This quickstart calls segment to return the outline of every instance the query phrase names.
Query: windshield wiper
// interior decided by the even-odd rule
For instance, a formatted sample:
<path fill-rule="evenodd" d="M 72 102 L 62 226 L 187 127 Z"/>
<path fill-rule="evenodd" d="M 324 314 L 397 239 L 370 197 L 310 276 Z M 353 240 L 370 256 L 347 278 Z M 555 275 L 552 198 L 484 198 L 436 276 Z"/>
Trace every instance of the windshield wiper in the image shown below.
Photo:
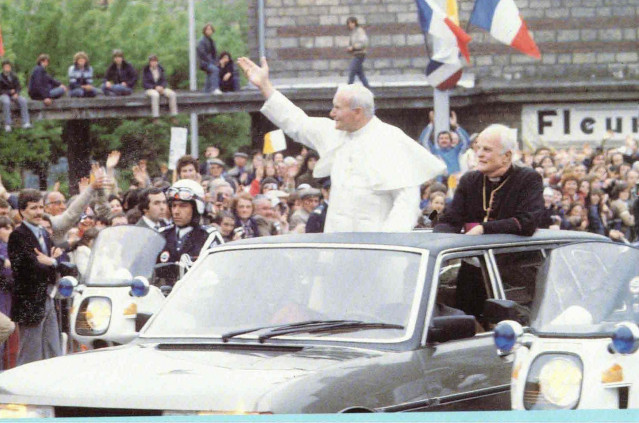
<path fill-rule="evenodd" d="M 227 342 L 231 338 L 241 335 L 262 330 L 270 329 L 287 328 L 311 325 L 320 323 L 325 322 L 338 322 L 337 320 L 333 321 L 310 320 L 308 321 L 303 321 L 290 324 L 281 325 L 262 326 L 253 328 L 243 329 L 235 331 L 228 332 L 222 335 L 222 341 Z"/>
<path fill-rule="evenodd" d="M 267 326 L 230 332 L 222 335 L 222 341 L 227 343 L 230 338 L 247 333 L 265 330 L 269 330 L 268 332 L 258 337 L 259 342 L 263 342 L 267 339 L 278 336 L 295 333 L 316 333 L 332 331 L 370 329 L 404 329 L 405 326 L 380 322 L 366 322 L 355 320 L 311 320 L 282 325 Z"/>
<path fill-rule="evenodd" d="M 392 324 L 381 322 L 367 322 L 351 320 L 340 321 L 326 322 L 313 325 L 299 327 L 285 328 L 275 328 L 265 334 L 258 337 L 259 342 L 264 342 L 264 340 L 274 337 L 288 334 L 299 333 L 315 333 L 335 331 L 348 331 L 370 329 L 404 329 L 404 326 L 396 324 Z"/>

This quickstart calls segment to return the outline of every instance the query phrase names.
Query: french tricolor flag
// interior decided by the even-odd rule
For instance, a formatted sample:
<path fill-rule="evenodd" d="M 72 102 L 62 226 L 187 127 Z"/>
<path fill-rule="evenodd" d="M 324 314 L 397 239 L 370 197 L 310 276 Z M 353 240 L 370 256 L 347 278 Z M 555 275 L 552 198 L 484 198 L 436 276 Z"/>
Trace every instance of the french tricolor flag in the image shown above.
<path fill-rule="evenodd" d="M 457 45 L 460 51 L 467 61 L 471 61 L 467 44 L 471 41 L 471 37 L 465 32 L 448 17 L 446 15 L 437 4 L 434 4 L 432 0 L 416 0 L 419 21 L 423 32 L 430 34 L 433 36 Z"/>
<path fill-rule="evenodd" d="M 470 23 L 489 31 L 493 37 L 505 44 L 509 45 L 522 52 L 538 59 L 541 57 L 539 50 L 529 33 L 526 25 L 520 15 L 517 7 L 513 0 L 477 0 L 470 18 Z"/>

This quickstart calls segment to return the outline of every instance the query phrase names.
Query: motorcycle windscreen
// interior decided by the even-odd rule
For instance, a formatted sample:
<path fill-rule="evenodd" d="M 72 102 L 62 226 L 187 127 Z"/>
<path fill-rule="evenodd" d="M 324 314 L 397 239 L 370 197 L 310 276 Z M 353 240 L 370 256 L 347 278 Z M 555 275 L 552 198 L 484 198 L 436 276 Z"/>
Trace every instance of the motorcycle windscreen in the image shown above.
<path fill-rule="evenodd" d="M 540 334 L 575 336 L 585 335 L 590 336 L 604 335 L 611 332 L 617 322 L 628 321 L 639 323 L 639 249 L 618 243 L 600 242 L 588 242 L 559 247 L 551 251 L 537 278 L 537 289 L 532 308 L 531 329 Z"/>
<path fill-rule="evenodd" d="M 134 277 L 141 276 L 151 279 L 156 261 L 165 244 L 165 240 L 163 236 L 149 228 L 127 225 L 106 228 L 101 230 L 93 246 L 85 280 L 87 286 L 121 286 L 128 285 Z"/>

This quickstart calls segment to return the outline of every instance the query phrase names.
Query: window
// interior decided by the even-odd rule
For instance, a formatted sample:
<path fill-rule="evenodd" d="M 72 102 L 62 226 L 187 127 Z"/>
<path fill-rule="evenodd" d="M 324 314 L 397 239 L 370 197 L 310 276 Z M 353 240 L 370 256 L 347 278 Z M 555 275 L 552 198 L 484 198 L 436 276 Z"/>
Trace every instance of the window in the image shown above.
<path fill-rule="evenodd" d="M 496 252 L 495 258 L 502 283 L 506 299 L 511 300 L 529 309 L 530 305 L 534 298 L 537 274 L 545 259 L 542 250 L 529 250 L 527 251 L 505 252 Z"/>
<path fill-rule="evenodd" d="M 457 257 L 444 260 L 441 265 L 436 303 L 436 313 L 441 312 L 455 314 L 446 308 L 452 308 L 463 311 L 465 314 L 472 315 L 480 320 L 484 302 L 488 297 L 493 299 L 494 295 L 485 261 L 482 255 L 477 256 Z"/>

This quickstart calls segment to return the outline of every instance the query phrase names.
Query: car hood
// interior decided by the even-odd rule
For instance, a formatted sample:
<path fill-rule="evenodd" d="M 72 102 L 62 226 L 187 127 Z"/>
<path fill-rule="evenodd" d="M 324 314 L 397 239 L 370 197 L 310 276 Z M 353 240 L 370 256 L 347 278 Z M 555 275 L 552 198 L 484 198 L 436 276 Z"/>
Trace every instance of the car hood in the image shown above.
<path fill-rule="evenodd" d="M 269 411 L 271 394 L 280 389 L 285 389 L 287 384 L 328 368 L 342 365 L 346 362 L 377 357 L 384 353 L 378 351 L 339 347 L 272 348 L 227 346 L 177 345 L 164 346 L 139 344 L 74 354 L 24 365 L 0 374 L 0 403 L 14 403 L 84 407 L 152 409 L 168 410 Z"/>

